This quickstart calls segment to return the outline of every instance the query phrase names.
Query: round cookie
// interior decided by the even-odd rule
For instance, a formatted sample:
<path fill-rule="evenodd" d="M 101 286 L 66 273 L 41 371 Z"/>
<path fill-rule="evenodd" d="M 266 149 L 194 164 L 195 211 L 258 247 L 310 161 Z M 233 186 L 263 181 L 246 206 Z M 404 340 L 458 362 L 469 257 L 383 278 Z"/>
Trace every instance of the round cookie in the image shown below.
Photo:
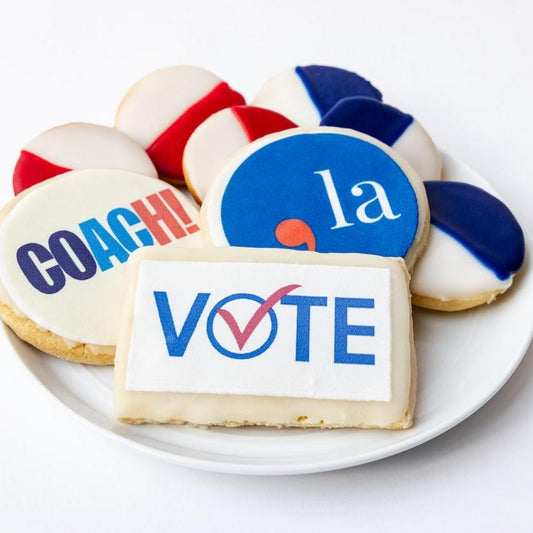
<path fill-rule="evenodd" d="M 0 227 L 0 316 L 21 338 L 44 351 L 69 360 L 94 364 L 112 364 L 123 300 L 127 289 L 126 263 L 131 253 L 139 247 L 155 245 L 203 246 L 197 222 L 198 211 L 182 193 L 160 180 L 125 171 L 93 169 L 69 172 L 26 190 L 4 207 Z"/>
<path fill-rule="evenodd" d="M 272 109 L 282 114 L 300 126 L 318 126 L 322 118 L 340 99 L 350 96 L 365 96 L 381 100 L 382 96 L 379 90 L 364 78 L 353 72 L 334 67 L 315 65 L 300 66 L 280 72 L 265 82 L 257 94 L 251 105 Z"/>
<path fill-rule="evenodd" d="M 251 142 L 268 134 L 296 127 L 294 123 L 278 113 L 270 110 L 252 106 L 234 106 L 222 110 L 214 114 L 201 124 L 193 133 L 186 144 L 183 156 L 183 171 L 188 189 L 198 202 L 202 202 L 211 183 L 233 154 Z"/>
<path fill-rule="evenodd" d="M 444 311 L 458 311 L 491 302 L 511 286 L 514 274 L 520 269 L 524 261 L 525 248 L 523 232 L 511 212 L 501 201 L 482 189 L 466 183 L 441 181 L 425 182 L 431 214 L 431 223 L 428 244 L 414 271 L 411 284 L 414 305 Z"/>
<path fill-rule="evenodd" d="M 119 169 L 126 170 L 157 178 L 157 171 L 147 154 L 138 144 L 125 134 L 113 128 L 87 123 L 68 123 L 45 131 L 27 143 L 22 149 L 13 174 L 13 186 L 15 194 L 54 176 L 76 169 L 98 168 Z"/>
<path fill-rule="evenodd" d="M 442 171 L 442 159 L 440 153 L 429 135 L 419 122 L 410 115 L 372 98 L 362 97 L 350 97 L 341 100 L 322 118 L 321 125 L 348 128 L 365 133 L 382 141 L 408 160 L 423 180 L 440 180 Z"/>
<path fill-rule="evenodd" d="M 195 129 L 212 114 L 226 107 L 245 104 L 244 98 L 213 74 L 202 68 L 191 66 L 176 66 L 160 69 L 148 74 L 136 83 L 127 93 L 120 104 L 115 119 L 115 127 L 127 134 L 144 148 L 154 163 L 161 178 L 173 183 L 183 183 L 182 164 L 183 150 L 188 139 Z"/>
<path fill-rule="evenodd" d="M 321 252 L 355 252 L 404 258 L 409 269 L 413 266 L 425 243 L 429 226 L 429 213 L 423 184 L 411 167 L 386 145 L 366 135 L 347 129 L 319 127 L 312 129 L 299 128 L 269 135 L 256 141 L 237 154 L 223 170 L 212 185 L 201 209 L 202 228 L 208 240 L 217 246 L 229 246 L 306 249 Z"/>

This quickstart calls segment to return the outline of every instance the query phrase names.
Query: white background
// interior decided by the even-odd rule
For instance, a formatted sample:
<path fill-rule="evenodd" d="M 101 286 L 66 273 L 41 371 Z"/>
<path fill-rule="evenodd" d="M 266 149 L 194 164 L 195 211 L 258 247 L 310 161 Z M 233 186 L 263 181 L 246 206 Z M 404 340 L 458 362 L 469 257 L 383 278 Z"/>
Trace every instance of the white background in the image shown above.
<path fill-rule="evenodd" d="M 285 67 L 313 63 L 337 65 L 360 72 L 382 90 L 386 101 L 414 114 L 442 147 L 480 172 L 507 200 L 529 235 L 533 235 L 533 172 L 531 167 L 533 104 L 531 4 L 526 1 L 453 1 L 393 0 L 386 2 L 325 1 L 217 2 L 98 1 L 13 2 L 3 6 L 0 24 L 1 107 L 0 188 L 2 203 L 11 196 L 11 172 L 23 143 L 51 126 L 74 120 L 111 124 L 117 103 L 130 85 L 143 74 L 161 66 L 184 63 L 202 65 L 214 71 L 251 99 L 263 80 Z M 533 355 L 531 348 L 515 374 L 494 399 L 464 423 L 433 441 L 395 457 L 348 470 L 307 476 L 272 478 L 214 474 L 172 466 L 102 436 L 68 415 L 56 400 L 37 387 L 13 353 L 2 354 L 0 398 L 2 429 L 0 444 L 0 529 L 4 531 L 389 531 L 531 531 L 533 527 Z"/>

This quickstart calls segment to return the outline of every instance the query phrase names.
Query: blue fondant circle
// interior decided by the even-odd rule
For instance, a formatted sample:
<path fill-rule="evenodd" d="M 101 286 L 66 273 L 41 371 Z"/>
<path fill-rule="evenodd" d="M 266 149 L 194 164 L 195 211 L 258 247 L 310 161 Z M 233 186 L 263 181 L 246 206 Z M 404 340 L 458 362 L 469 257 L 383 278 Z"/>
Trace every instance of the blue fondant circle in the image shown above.
<path fill-rule="evenodd" d="M 317 252 L 355 252 L 400 257 L 405 257 L 413 243 L 417 232 L 419 216 L 417 198 L 410 181 L 396 162 L 378 146 L 353 136 L 330 132 L 317 133 L 296 133 L 276 140 L 260 148 L 247 157 L 232 174 L 223 194 L 221 202 L 221 224 L 228 243 L 234 246 L 278 248 L 286 248 L 276 239 L 276 229 L 280 222 L 290 219 L 300 219 L 310 227 L 315 236 Z M 357 218 L 357 208 L 376 197 L 375 186 L 367 184 L 360 185 L 361 194 L 357 197 L 351 192 L 356 184 L 370 181 L 377 184 L 385 191 L 394 218 L 383 216 L 375 223 L 366 223 Z M 338 224 L 323 178 L 317 173 L 326 170 L 330 173 L 344 218 L 348 225 L 331 229 Z M 378 218 L 384 209 L 378 201 L 372 201 L 364 209 L 368 218 Z M 296 249 L 307 249 L 304 244 Z"/>

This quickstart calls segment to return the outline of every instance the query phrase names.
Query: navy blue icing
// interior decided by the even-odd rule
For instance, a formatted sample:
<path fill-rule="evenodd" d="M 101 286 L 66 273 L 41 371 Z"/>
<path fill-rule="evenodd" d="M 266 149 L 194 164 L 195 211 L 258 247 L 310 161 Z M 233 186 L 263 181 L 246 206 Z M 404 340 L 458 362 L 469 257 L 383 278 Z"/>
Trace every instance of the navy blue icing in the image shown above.
<path fill-rule="evenodd" d="M 349 97 L 341 100 L 323 117 L 320 125 L 348 128 L 367 134 L 391 146 L 396 142 L 413 121 L 413 117 L 393 107 L 372 98 L 364 97 Z"/>
<path fill-rule="evenodd" d="M 465 183 L 440 181 L 424 181 L 431 214 L 431 223 L 457 240 L 486 266 L 493 271 L 500 280 L 504 280 L 519 270 L 524 261 L 525 247 L 523 233 L 517 221 L 509 209 L 499 200 L 482 189 Z"/>
<path fill-rule="evenodd" d="M 365 79 L 357 74 L 340 68 L 315 65 L 296 67 L 295 71 L 302 81 L 314 104 L 322 117 L 341 99 L 350 96 L 365 96 L 379 100 L 383 99 L 382 98 L 381 92 Z"/>

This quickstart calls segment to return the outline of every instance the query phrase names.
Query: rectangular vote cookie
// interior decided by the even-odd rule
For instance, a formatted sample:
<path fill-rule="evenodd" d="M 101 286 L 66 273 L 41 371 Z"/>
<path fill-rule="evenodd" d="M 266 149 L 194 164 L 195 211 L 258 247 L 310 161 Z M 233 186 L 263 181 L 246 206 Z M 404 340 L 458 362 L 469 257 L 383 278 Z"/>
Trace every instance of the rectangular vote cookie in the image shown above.
<path fill-rule="evenodd" d="M 409 277 L 403 260 L 358 254 L 323 254 L 301 251 L 226 247 L 194 249 L 167 247 L 136 250 L 128 264 L 131 288 L 120 333 L 115 362 L 114 404 L 116 417 L 128 423 L 166 423 L 233 426 L 250 425 L 313 427 L 362 427 L 402 429 L 412 426 L 416 387 L 416 365 L 412 329 Z"/>

